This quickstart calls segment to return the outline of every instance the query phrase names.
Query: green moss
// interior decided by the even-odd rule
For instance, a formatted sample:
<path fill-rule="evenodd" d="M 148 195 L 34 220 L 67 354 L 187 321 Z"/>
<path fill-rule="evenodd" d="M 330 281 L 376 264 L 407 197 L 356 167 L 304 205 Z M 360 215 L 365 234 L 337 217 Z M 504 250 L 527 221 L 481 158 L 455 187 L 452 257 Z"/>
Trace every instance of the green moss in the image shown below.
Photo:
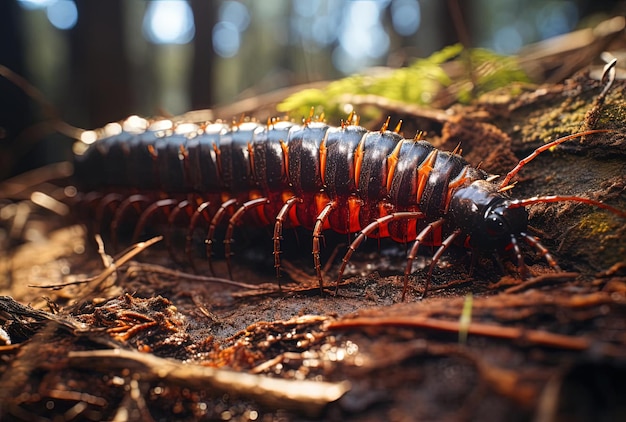
<path fill-rule="evenodd" d="M 522 128 L 520 133 L 522 142 L 534 142 L 539 139 L 548 142 L 556 139 L 562 136 L 576 132 L 583 128 L 586 115 L 591 105 L 592 98 L 582 98 L 567 98 L 558 102 L 544 105 L 537 107 L 529 113 L 527 109 L 522 109 L 518 118 L 522 124 L 519 124 Z"/>
<path fill-rule="evenodd" d="M 612 128 L 616 127 L 616 122 L 622 123 L 626 117 L 626 103 L 622 97 L 611 99 L 610 102 L 604 104 L 597 123 L 598 127 L 608 128 Z"/>
<path fill-rule="evenodd" d="M 334 120 L 346 115 L 343 105 L 350 102 L 350 96 L 363 95 L 373 95 L 410 104 L 429 105 L 442 89 L 454 86 L 450 91 L 455 93 L 458 102 L 467 103 L 479 95 L 515 82 L 527 82 L 528 78 L 518 66 L 515 58 L 501 56 L 484 49 L 463 50 L 462 45 L 454 45 L 445 48 L 424 59 L 418 59 L 410 66 L 392 71 L 381 76 L 369 75 L 355 75 L 332 82 L 324 90 L 312 89 L 304 90 L 289 97 L 277 107 L 278 111 L 289 113 L 293 116 L 308 116 L 311 108 L 315 108 L 318 114 L 323 110 L 328 117 Z M 444 70 L 442 64 L 457 58 L 463 65 L 470 61 L 474 74 L 475 86 L 466 71 L 454 81 Z"/>
<path fill-rule="evenodd" d="M 585 238 L 593 238 L 598 236 L 615 230 L 615 226 L 610 223 L 605 212 L 594 212 L 582 218 L 579 227 L 579 231 L 584 234 Z"/>

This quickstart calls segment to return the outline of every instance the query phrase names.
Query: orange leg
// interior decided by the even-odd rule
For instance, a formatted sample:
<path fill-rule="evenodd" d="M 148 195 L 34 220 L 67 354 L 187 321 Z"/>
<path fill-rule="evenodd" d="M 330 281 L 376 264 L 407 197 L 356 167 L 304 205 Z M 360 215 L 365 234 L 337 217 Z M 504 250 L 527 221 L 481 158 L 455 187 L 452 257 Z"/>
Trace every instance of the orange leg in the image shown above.
<path fill-rule="evenodd" d="M 279 290 L 281 289 L 280 276 L 280 243 L 282 239 L 282 230 L 284 222 L 293 206 L 297 203 L 303 203 L 302 199 L 294 196 L 288 199 L 283 205 L 276 217 L 275 221 L 273 237 L 274 247 L 273 255 L 274 255 L 276 274 L 278 281 Z"/>
<path fill-rule="evenodd" d="M 193 233 L 197 225 L 198 221 L 201 216 L 205 216 L 206 212 L 210 204 L 210 201 L 205 201 L 198 206 L 191 217 L 186 239 L 185 253 L 192 269 L 196 274 L 197 271 L 193 257 L 192 251 L 192 247 Z"/>
<path fill-rule="evenodd" d="M 335 294 L 337 293 L 340 280 L 352 255 L 367 236 L 377 230 L 380 226 L 388 223 L 394 221 L 418 219 L 424 218 L 424 214 L 420 212 L 396 212 L 377 219 L 364 228 L 350 245 L 348 250 L 343 258 L 342 263 L 336 282 Z"/>
<path fill-rule="evenodd" d="M 408 278 L 412 268 L 413 261 L 417 253 L 419 246 L 430 233 L 434 230 L 439 227 L 444 223 L 444 219 L 440 219 L 432 223 L 430 223 L 417 235 L 412 247 L 409 252 L 407 259 L 407 265 L 405 269 L 403 284 L 402 301 L 404 301 L 408 286 Z"/>
<path fill-rule="evenodd" d="M 233 214 L 229 221 L 229 222 L 224 241 L 225 249 L 225 257 L 229 275 L 229 277 L 232 281 L 232 270 L 230 260 L 231 254 L 231 245 L 234 240 L 233 235 L 234 227 L 247 211 L 254 208 L 268 204 L 268 198 L 258 198 L 246 202 Z"/>
<path fill-rule="evenodd" d="M 144 210 L 140 216 L 137 224 L 133 233 L 132 239 L 132 243 L 136 243 L 148 220 L 151 217 L 159 210 L 169 210 L 169 208 L 178 204 L 178 200 L 172 199 L 164 199 L 155 202 L 150 205 Z"/>
<path fill-rule="evenodd" d="M 217 227 L 224 216 L 225 213 L 228 208 L 235 205 L 237 203 L 237 199 L 231 198 L 222 203 L 217 211 L 213 217 L 210 224 L 205 241 L 206 243 L 206 255 L 209 262 L 210 271 L 213 276 L 215 275 L 211 259 L 213 239 L 214 233 Z"/>
<path fill-rule="evenodd" d="M 314 264 L 320 287 L 320 294 L 323 294 L 323 277 L 321 269 L 320 258 L 320 239 L 323 235 L 321 234 L 324 224 L 328 218 L 328 214 L 334 209 L 336 205 L 332 200 L 331 202 L 327 203 L 317 217 L 313 232 L 313 243 L 312 252 L 314 260 Z"/>
<path fill-rule="evenodd" d="M 438 249 L 433 257 L 427 276 L 426 283 L 421 299 L 425 298 L 427 294 L 430 287 L 432 275 L 435 266 L 445 251 L 451 244 L 457 236 L 461 233 L 460 229 L 457 229 L 449 236 L 443 241 L 441 245 Z"/>

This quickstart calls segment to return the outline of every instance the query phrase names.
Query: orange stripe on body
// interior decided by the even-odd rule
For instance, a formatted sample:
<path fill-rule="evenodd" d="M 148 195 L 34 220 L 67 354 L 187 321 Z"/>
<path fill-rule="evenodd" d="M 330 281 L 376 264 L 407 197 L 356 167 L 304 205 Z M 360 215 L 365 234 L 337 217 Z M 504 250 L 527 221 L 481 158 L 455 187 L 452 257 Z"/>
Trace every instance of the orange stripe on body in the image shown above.
<path fill-rule="evenodd" d="M 354 153 L 354 175 L 355 187 L 358 189 L 360 175 L 363 162 L 364 154 L 364 144 L 365 136 L 363 136 L 356 149 Z"/>
<path fill-rule="evenodd" d="M 462 186 L 469 180 L 466 176 L 469 166 L 466 166 L 458 177 L 453 181 L 449 183 L 445 202 L 444 213 L 447 213 L 450 205 L 452 195 L 454 191 L 458 188 Z"/>
<path fill-rule="evenodd" d="M 288 155 L 289 149 L 287 144 L 282 139 L 279 141 L 283 154 L 283 160 L 284 166 L 283 170 L 283 174 L 288 180 L 288 174 L 289 169 L 288 162 Z"/>
<path fill-rule="evenodd" d="M 252 176 L 255 180 L 258 180 L 255 169 L 254 151 L 253 146 L 251 142 L 247 142 L 247 148 L 249 156 L 250 171 Z"/>
<path fill-rule="evenodd" d="M 326 145 L 328 134 L 327 136 L 327 132 L 324 138 L 320 144 L 319 149 L 320 169 L 320 173 L 322 184 L 325 184 L 327 154 L 327 150 Z"/>
<path fill-rule="evenodd" d="M 220 178 L 222 178 L 222 174 L 221 155 L 221 151 L 215 142 L 213 144 L 212 142 L 213 149 L 215 153 L 217 168 L 218 174 Z"/>
<path fill-rule="evenodd" d="M 404 140 L 400 140 L 397 145 L 387 159 L 387 174 L 386 187 L 388 193 L 391 189 L 393 178 L 398 162 L 399 153 Z"/>
<path fill-rule="evenodd" d="M 438 151 L 435 149 L 428 155 L 426 159 L 418 169 L 418 182 L 416 198 L 416 203 L 420 204 L 423 192 L 427 183 L 430 174 L 433 168 L 433 166 L 436 160 Z"/>

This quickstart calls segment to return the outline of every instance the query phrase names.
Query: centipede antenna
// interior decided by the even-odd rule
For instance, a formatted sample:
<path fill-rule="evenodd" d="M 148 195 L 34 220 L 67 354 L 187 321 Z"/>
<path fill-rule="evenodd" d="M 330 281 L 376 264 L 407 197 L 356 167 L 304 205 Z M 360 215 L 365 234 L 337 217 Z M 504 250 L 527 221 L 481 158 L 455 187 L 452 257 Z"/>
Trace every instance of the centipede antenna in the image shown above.
<path fill-rule="evenodd" d="M 399 134 L 399 132 L 400 132 L 403 121 L 401 120 L 399 120 L 398 124 L 396 126 L 393 131 L 395 133 Z"/>
<path fill-rule="evenodd" d="M 622 218 L 626 218 L 626 212 L 606 204 L 602 202 L 587 198 L 576 196 L 563 196 L 556 195 L 552 196 L 530 197 L 532 198 L 512 200 L 508 206 L 510 208 L 517 208 L 540 203 L 548 203 L 568 201 L 583 203 L 605 209 Z"/>
<path fill-rule="evenodd" d="M 500 184 L 500 188 L 507 186 L 512 178 L 527 164 L 535 158 L 541 153 L 564 142 L 574 139 L 597 133 L 607 133 L 611 130 L 601 129 L 596 130 L 590 130 L 562 137 L 541 146 L 534 150 L 531 154 L 519 161 L 519 162 L 506 176 Z"/>
<path fill-rule="evenodd" d="M 381 127 L 380 132 L 381 133 L 385 132 L 388 128 L 390 121 L 390 116 L 388 116 L 386 120 Z"/>

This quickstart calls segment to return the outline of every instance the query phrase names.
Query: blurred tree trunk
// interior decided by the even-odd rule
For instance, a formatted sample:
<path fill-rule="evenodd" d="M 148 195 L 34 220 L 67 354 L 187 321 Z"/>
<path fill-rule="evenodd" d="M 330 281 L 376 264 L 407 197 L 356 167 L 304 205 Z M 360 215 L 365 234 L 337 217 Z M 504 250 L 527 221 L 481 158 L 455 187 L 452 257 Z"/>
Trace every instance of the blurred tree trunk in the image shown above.
<path fill-rule="evenodd" d="M 11 82 L 4 78 L 0 78 L 0 180 L 33 167 L 21 162 L 14 155 L 14 142 L 17 135 L 29 125 L 32 119 L 33 112 L 30 106 L 30 99 L 17 87 Z M 19 23 L 20 22 L 19 5 L 15 2 L 0 2 L 0 63 L 18 74 L 25 76 L 23 49 L 23 38 Z"/>
<path fill-rule="evenodd" d="M 192 70 L 189 89 L 191 94 L 191 101 L 192 109 L 199 109 L 208 108 L 214 104 L 214 95 L 212 91 L 211 86 L 214 76 L 214 72 L 215 54 L 212 43 L 212 32 L 216 19 L 216 11 L 215 3 L 202 0 L 191 0 L 191 7 L 194 15 L 195 35 L 193 42 L 194 48 L 194 57 L 192 65 Z"/>
<path fill-rule="evenodd" d="M 119 120 L 129 115 L 135 107 L 131 85 L 131 72 L 125 44 L 123 12 L 123 2 L 119 0 L 109 0 L 105 2 L 77 2 L 79 19 L 70 36 L 70 72 L 77 97 L 76 103 L 82 105 L 84 112 L 77 124 L 86 127 L 99 127 L 111 121 Z"/>

